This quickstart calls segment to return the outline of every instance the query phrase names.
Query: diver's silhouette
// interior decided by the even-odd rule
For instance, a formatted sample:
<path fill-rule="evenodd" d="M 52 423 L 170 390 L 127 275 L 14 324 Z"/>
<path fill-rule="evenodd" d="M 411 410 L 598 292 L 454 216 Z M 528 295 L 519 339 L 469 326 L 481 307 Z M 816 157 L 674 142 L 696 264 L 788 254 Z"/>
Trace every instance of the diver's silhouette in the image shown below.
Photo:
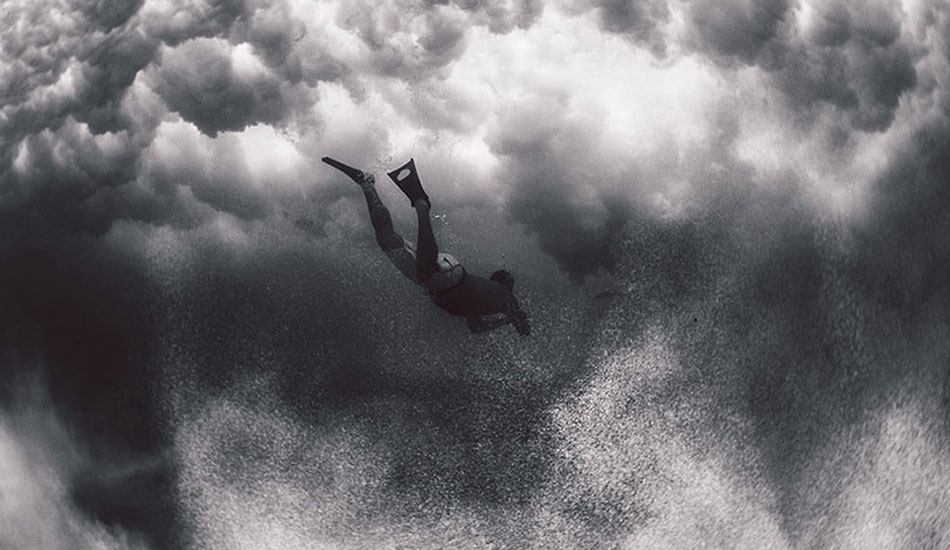
<path fill-rule="evenodd" d="M 457 259 L 450 254 L 438 251 L 429 216 L 431 202 L 423 189 L 413 160 L 388 174 L 410 200 L 417 213 L 418 223 L 418 238 L 416 248 L 395 231 L 390 213 L 377 194 L 374 176 L 325 156 L 322 161 L 342 171 L 360 186 L 364 194 L 378 243 L 391 262 L 409 279 L 427 289 L 433 302 L 449 313 L 466 318 L 470 330 L 475 333 L 490 331 L 510 322 L 521 335 L 531 334 L 526 312 L 521 310 L 513 293 L 514 277 L 506 270 L 497 270 L 487 279 L 467 273 Z M 505 317 L 489 317 L 497 314 Z"/>

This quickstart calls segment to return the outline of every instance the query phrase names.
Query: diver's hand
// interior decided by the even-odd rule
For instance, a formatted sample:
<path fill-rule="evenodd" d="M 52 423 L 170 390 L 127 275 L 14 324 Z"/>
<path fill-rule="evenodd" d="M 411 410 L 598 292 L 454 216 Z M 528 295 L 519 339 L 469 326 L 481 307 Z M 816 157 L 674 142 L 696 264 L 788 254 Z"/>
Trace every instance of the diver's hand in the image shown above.
<path fill-rule="evenodd" d="M 523 336 L 529 336 L 531 333 L 531 328 L 528 322 L 528 316 L 526 312 L 518 310 L 508 315 L 507 319 L 515 328 L 518 333 Z"/>

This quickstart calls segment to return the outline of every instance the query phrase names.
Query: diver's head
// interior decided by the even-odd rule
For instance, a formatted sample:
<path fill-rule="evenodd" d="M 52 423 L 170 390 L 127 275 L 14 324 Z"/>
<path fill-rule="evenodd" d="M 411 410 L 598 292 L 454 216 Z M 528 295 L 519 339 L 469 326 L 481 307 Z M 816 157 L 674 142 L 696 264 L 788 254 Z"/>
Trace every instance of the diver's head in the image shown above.
<path fill-rule="evenodd" d="M 513 291 L 514 282 L 515 282 L 513 275 L 509 272 L 505 270 L 501 269 L 502 270 L 497 270 L 490 276 L 490 280 L 497 282 L 509 289 L 509 291 Z"/>

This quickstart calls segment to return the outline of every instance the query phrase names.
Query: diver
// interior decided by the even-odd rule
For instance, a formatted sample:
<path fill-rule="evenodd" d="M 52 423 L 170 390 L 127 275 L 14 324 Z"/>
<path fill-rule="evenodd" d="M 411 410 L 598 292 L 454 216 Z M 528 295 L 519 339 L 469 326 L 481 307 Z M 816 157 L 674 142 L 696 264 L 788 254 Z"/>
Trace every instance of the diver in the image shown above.
<path fill-rule="evenodd" d="M 396 232 L 389 212 L 377 194 L 374 176 L 325 156 L 322 161 L 340 170 L 356 182 L 363 190 L 378 245 L 402 274 L 427 290 L 432 301 L 439 307 L 453 315 L 465 317 L 470 331 L 476 333 L 490 331 L 509 323 L 522 335 L 530 335 L 530 329 L 526 313 L 521 310 L 513 293 L 514 277 L 506 270 L 497 270 L 488 279 L 467 273 L 455 256 L 438 250 L 430 219 L 431 203 L 423 188 L 412 159 L 388 175 L 407 196 L 417 213 L 418 229 L 417 243 L 415 247 Z"/>

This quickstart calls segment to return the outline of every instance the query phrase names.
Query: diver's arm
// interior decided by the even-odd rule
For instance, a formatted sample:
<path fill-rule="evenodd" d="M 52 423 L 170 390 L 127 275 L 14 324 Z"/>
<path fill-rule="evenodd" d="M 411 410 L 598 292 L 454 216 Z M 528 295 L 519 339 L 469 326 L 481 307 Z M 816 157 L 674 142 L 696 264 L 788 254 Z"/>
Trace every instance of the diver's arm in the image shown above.
<path fill-rule="evenodd" d="M 472 333 L 478 333 L 487 332 L 498 328 L 508 323 L 510 321 L 506 318 L 496 318 L 487 320 L 477 315 L 467 317 L 468 327 Z"/>

